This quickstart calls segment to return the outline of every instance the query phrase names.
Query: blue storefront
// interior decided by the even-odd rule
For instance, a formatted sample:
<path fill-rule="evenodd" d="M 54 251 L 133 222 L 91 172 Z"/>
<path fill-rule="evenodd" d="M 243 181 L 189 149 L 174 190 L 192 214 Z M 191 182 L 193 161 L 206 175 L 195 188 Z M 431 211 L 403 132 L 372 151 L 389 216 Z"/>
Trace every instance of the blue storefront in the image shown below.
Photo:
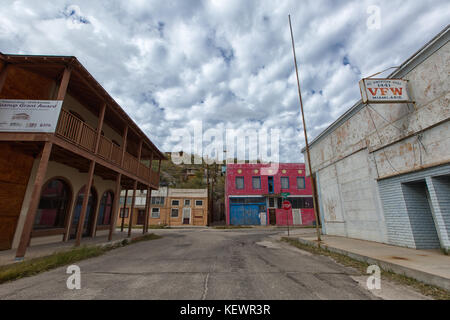
<path fill-rule="evenodd" d="M 260 213 L 266 211 L 266 201 L 264 197 L 230 197 L 230 225 L 261 225 Z"/>

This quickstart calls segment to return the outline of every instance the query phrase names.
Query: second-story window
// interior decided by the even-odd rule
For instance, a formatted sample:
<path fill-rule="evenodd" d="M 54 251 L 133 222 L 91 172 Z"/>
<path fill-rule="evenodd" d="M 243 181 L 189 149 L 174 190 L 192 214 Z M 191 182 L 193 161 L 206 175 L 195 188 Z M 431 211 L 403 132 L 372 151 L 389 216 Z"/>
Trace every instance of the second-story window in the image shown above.
<path fill-rule="evenodd" d="M 305 178 L 303 177 L 297 177 L 297 188 L 300 189 L 305 189 Z"/>
<path fill-rule="evenodd" d="M 236 189 L 240 190 L 244 189 L 244 177 L 236 177 Z"/>
<path fill-rule="evenodd" d="M 281 189 L 289 189 L 289 178 L 287 177 L 281 177 Z"/>
<path fill-rule="evenodd" d="M 172 200 L 172 206 L 179 206 L 179 200 Z"/>
<path fill-rule="evenodd" d="M 253 189 L 261 189 L 261 178 L 259 177 L 252 177 L 252 185 Z"/>

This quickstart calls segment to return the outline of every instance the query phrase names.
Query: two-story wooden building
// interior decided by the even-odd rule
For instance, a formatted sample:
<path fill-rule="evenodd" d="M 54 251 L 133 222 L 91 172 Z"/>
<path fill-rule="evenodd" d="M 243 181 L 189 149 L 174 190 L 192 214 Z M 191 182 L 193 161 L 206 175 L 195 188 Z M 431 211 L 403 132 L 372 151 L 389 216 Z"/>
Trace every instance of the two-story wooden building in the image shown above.
<path fill-rule="evenodd" d="M 151 169 L 153 161 L 159 161 L 159 169 L 162 160 L 166 158 L 124 111 L 74 56 L 32 56 L 0 54 L 0 250 L 17 249 L 16 258 L 23 257 L 28 246 L 74 239 L 77 246 L 82 238 L 108 234 L 110 241 L 114 232 L 120 189 L 147 190 L 148 197 L 159 185 L 159 172 Z M 85 196 L 88 189 L 89 197 Z"/>

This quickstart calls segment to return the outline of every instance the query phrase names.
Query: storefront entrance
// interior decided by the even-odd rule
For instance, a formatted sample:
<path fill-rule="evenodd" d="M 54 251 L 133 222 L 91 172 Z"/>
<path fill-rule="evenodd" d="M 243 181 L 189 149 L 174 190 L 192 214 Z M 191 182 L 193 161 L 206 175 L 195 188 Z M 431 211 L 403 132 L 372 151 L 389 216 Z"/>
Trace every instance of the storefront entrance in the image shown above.
<path fill-rule="evenodd" d="M 94 188 L 91 188 L 91 191 L 89 197 L 83 228 L 82 236 L 86 237 L 91 235 L 94 224 L 95 214 L 95 210 L 97 203 L 97 194 Z M 70 240 L 75 238 L 79 222 L 83 200 L 85 192 L 85 186 L 79 192 L 77 196 L 73 216 L 70 231 Z"/>

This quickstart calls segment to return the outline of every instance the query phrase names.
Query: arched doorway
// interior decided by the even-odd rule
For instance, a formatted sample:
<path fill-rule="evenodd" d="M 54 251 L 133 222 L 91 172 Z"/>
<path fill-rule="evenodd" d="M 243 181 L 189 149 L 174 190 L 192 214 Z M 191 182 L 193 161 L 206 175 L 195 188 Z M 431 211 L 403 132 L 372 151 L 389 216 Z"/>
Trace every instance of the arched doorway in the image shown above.
<path fill-rule="evenodd" d="M 103 226 L 110 225 L 112 217 L 112 210 L 114 198 L 114 195 L 112 191 L 108 191 L 104 192 L 100 202 L 99 213 L 97 221 L 97 225 L 99 226 Z"/>
<path fill-rule="evenodd" d="M 72 193 L 69 185 L 63 179 L 55 178 L 48 181 L 43 187 L 39 204 L 36 214 L 33 227 L 34 230 L 50 229 L 61 228 L 65 227 Z"/>
<path fill-rule="evenodd" d="M 82 232 L 82 237 L 86 237 L 91 235 L 92 230 L 95 217 L 95 211 L 97 203 L 97 194 L 93 186 L 90 191 L 86 213 L 83 227 Z M 86 186 L 83 186 L 78 193 L 75 204 L 71 226 L 70 231 L 70 239 L 74 239 L 76 236 L 78 226 L 81 212 L 82 205 L 85 193 Z"/>

